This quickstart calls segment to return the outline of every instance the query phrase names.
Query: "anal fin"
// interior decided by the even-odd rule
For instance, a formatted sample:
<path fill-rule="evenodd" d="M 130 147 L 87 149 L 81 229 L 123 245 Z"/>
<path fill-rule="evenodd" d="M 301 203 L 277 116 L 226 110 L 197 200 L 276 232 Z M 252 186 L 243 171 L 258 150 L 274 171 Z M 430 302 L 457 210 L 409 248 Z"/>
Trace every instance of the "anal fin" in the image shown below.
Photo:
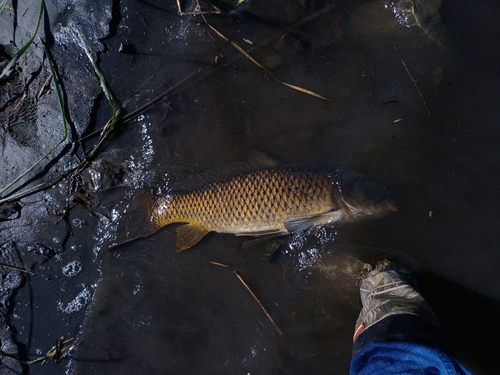
<path fill-rule="evenodd" d="M 198 225 L 194 224 L 183 224 L 176 228 L 177 237 L 176 248 L 176 252 L 180 252 L 193 246 L 201 240 L 209 231 L 202 227 Z"/>

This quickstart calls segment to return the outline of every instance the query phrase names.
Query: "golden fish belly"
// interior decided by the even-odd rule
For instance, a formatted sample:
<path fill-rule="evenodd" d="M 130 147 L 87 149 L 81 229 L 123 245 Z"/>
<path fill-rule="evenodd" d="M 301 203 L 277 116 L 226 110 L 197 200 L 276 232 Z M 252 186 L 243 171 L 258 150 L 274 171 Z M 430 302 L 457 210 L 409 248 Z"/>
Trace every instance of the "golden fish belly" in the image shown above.
<path fill-rule="evenodd" d="M 157 206 L 152 215 L 152 219 L 158 227 L 162 227 L 172 223 L 181 222 L 201 227 L 205 232 L 214 231 L 222 233 L 247 234 L 286 233 L 285 221 L 296 218 L 328 212 L 336 208 L 334 201 L 333 186 L 326 174 L 315 171 L 297 169 L 277 168 L 248 173 L 208 184 L 198 189 L 190 191 L 175 193 L 165 197 L 158 198 Z"/>

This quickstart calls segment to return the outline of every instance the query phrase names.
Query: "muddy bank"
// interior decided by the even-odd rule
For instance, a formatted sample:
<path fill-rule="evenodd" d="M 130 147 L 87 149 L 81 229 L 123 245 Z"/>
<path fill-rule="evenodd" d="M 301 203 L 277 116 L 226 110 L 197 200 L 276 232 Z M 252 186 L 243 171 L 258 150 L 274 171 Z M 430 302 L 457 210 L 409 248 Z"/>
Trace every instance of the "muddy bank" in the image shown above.
<path fill-rule="evenodd" d="M 67 180 L 48 184 L 48 188 L 35 190 L 29 194 L 23 193 L 58 176 L 81 162 L 84 150 L 78 141 L 88 128 L 96 99 L 102 91 L 98 80 L 77 36 L 76 30 L 80 30 L 95 58 L 104 49 L 100 39 L 108 35 L 111 16 L 111 2 L 86 2 L 76 4 L 72 1 L 56 2 L 48 1 L 40 19 L 40 4 L 8 2 L 0 15 L 0 65 L 2 70 L 35 33 L 38 21 L 40 27 L 33 42 L 9 72 L 0 80 L 1 158 L 0 179 L 2 186 L 1 200 L 14 202 L 3 206 L 0 228 L 2 248 L 2 262 L 29 270 L 34 270 L 34 274 L 23 274 L 23 287 L 14 305 L 11 298 L 20 284 L 21 273 L 2 267 L 2 327 L 2 351 L 25 361 L 45 354 L 62 335 L 67 338 L 76 334 L 79 323 L 67 313 L 81 310 L 88 302 L 78 292 L 71 307 L 71 297 L 60 298 L 66 288 L 52 287 L 60 278 L 72 276 L 63 270 L 70 264 L 62 253 L 86 242 L 80 240 L 77 245 L 71 245 L 70 239 L 78 229 L 86 227 L 85 218 L 72 219 L 68 210 L 76 203 L 70 198 L 76 184 Z M 3 356 L 1 369 L 3 373 L 20 373 L 28 368 Z M 55 79 L 51 74 L 49 63 L 44 47 L 49 49 L 57 74 Z M 56 78 L 63 93 L 64 109 L 60 106 L 55 84 Z M 30 172 L 13 184 L 17 177 L 37 163 L 45 155 L 44 159 Z M 61 306 L 56 308 L 59 297 Z M 74 253 L 70 258 L 75 262 Z"/>

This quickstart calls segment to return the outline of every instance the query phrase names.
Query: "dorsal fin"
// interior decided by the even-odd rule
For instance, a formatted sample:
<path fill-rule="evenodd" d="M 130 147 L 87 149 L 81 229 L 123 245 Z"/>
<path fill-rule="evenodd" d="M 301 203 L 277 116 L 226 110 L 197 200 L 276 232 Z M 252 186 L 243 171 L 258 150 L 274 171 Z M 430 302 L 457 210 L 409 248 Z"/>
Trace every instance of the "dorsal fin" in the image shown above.
<path fill-rule="evenodd" d="M 249 154 L 247 161 L 237 162 L 210 170 L 204 171 L 194 171 L 190 174 L 188 176 L 185 182 L 179 186 L 176 190 L 189 190 L 197 188 L 208 183 L 231 177 L 248 172 L 261 169 L 268 169 L 280 165 L 277 161 L 262 153 L 257 151 L 254 151 Z"/>
<path fill-rule="evenodd" d="M 275 167 L 280 164 L 278 161 L 259 151 L 253 151 L 249 153 L 247 164 L 251 169 L 262 169 Z"/>

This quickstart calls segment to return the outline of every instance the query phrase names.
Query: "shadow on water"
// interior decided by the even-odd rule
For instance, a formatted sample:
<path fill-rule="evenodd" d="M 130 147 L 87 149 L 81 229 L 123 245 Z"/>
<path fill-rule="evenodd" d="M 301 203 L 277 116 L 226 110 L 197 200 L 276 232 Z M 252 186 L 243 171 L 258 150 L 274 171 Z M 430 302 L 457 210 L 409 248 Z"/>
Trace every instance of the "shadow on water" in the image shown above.
<path fill-rule="evenodd" d="M 422 294 L 433 308 L 458 355 L 474 374 L 485 373 L 495 374 L 500 367 L 500 359 L 495 346 L 500 330 L 495 323 L 500 313 L 500 303 L 462 286 L 445 279 L 435 274 L 424 272 L 417 277 Z"/>

